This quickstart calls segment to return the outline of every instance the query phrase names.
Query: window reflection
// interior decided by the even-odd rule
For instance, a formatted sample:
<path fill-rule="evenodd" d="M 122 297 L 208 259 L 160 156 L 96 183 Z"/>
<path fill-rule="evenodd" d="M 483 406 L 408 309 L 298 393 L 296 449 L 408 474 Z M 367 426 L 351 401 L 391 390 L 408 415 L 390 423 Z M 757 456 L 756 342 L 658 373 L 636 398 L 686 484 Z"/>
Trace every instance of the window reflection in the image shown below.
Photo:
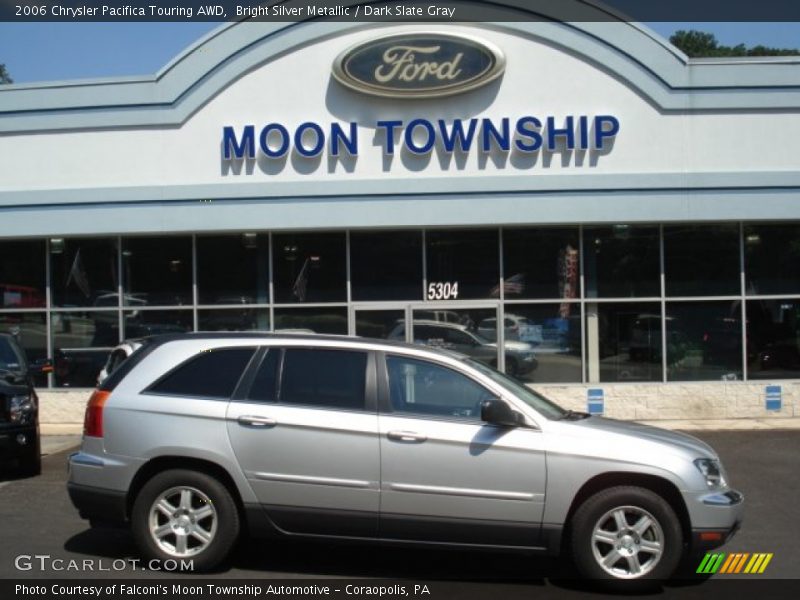
<path fill-rule="evenodd" d="M 659 228 L 655 226 L 636 226 L 622 224 L 606 227 L 589 227 L 584 230 L 584 268 L 587 297 L 629 297 L 660 296 Z"/>
<path fill-rule="evenodd" d="M 269 331 L 269 309 L 246 309 L 237 309 L 198 310 L 198 331 Z"/>
<path fill-rule="evenodd" d="M 275 324 L 274 330 L 277 332 L 282 331 L 291 331 L 299 333 L 321 333 L 347 335 L 348 330 L 347 307 L 321 307 L 319 308 L 276 308 L 274 312 Z"/>
<path fill-rule="evenodd" d="M 718 302 L 675 302 L 666 304 L 667 354 L 667 380 L 681 381 L 700 380 L 738 380 L 742 378 L 742 348 L 741 305 L 740 301 Z"/>
<path fill-rule="evenodd" d="M 248 304 L 269 302 L 269 252 L 266 235 L 258 235 L 253 232 L 233 235 L 219 236 L 198 236 L 196 243 L 198 264 L 197 268 L 199 304 Z"/>
<path fill-rule="evenodd" d="M 580 308 L 578 304 L 565 303 L 561 304 L 509 304 L 505 305 L 504 332 L 506 342 L 512 341 L 528 343 L 533 347 L 538 365 L 536 369 L 519 375 L 525 382 L 580 382 L 582 378 L 581 337 L 581 325 Z M 478 331 L 489 339 L 496 340 L 497 332 L 496 318 L 484 320 L 479 326 Z"/>
<path fill-rule="evenodd" d="M 137 310 L 135 311 L 125 311 L 123 315 L 124 321 L 124 335 L 125 339 L 157 335 L 193 331 L 193 315 L 191 310 Z"/>
<path fill-rule="evenodd" d="M 139 307 L 165 305 L 183 305 L 192 303 L 192 246 L 190 237 L 144 237 L 142 238 L 128 238 L 123 241 L 122 256 L 124 277 L 123 282 L 125 293 L 123 300 L 125 306 Z"/>
<path fill-rule="evenodd" d="M 299 234 L 273 234 L 274 288 L 276 303 L 334 302 L 346 300 L 346 237 L 343 233 Z"/>
<path fill-rule="evenodd" d="M 499 364 L 499 353 L 496 338 L 492 339 L 492 327 L 495 323 L 497 310 L 477 308 L 475 309 L 422 309 L 413 311 L 412 334 L 413 343 L 446 349 L 463 354 L 488 365 L 497 368 Z M 505 371 L 511 375 L 520 376 L 531 374 L 538 366 L 533 344 L 526 341 L 510 339 L 505 342 Z M 400 341 L 405 339 L 405 323 L 399 323 L 388 337 Z"/>
<path fill-rule="evenodd" d="M 87 311 L 85 312 L 54 312 L 51 316 L 54 354 L 54 372 L 56 385 L 62 387 L 94 387 L 97 382 L 97 375 L 102 368 L 110 350 L 119 343 L 118 311 Z"/>
<path fill-rule="evenodd" d="M 398 325 L 404 323 L 404 310 L 357 310 L 356 315 L 355 332 L 357 336 L 384 339 L 388 339 L 389 336 Z"/>
<path fill-rule="evenodd" d="M 787 378 L 800 378 L 800 302 L 796 299 L 778 299 L 776 300 L 752 300 L 747 302 L 748 377 L 754 379 Z"/>
<path fill-rule="evenodd" d="M 45 291 L 45 243 L 42 239 L 35 241 L 0 241 L 0 308 L 14 309 L 44 308 L 46 304 Z"/>
<path fill-rule="evenodd" d="M 597 303 L 599 372 L 601 382 L 632 381 L 658 381 L 662 379 L 661 309 L 658 303 L 635 303 Z M 592 328 L 587 326 L 587 344 L 592 344 Z"/>
<path fill-rule="evenodd" d="M 792 223 L 791 224 L 749 225 L 744 226 L 744 235 L 746 294 L 751 295 L 800 294 L 800 224 Z"/>
<path fill-rule="evenodd" d="M 670 296 L 731 295 L 740 294 L 740 272 L 739 227 L 733 224 L 718 224 L 706 226 L 681 225 L 664 227 L 665 278 L 666 294 Z"/>
<path fill-rule="evenodd" d="M 504 258 L 504 295 L 505 299 L 524 298 L 555 298 L 574 299 L 579 297 L 579 245 L 577 228 L 534 228 L 529 229 L 504 229 L 503 234 Z M 492 297 L 499 297 L 499 293 L 493 293 Z"/>
<path fill-rule="evenodd" d="M 423 279 L 422 266 L 422 235 L 420 231 L 383 231 L 379 232 L 353 232 L 350 237 L 351 251 L 351 264 L 352 296 L 354 300 L 421 300 Z"/>
<path fill-rule="evenodd" d="M 499 263 L 498 230 L 483 230 L 428 231 L 426 235 L 427 285 L 425 292 L 427 300 L 457 300 L 496 297 L 499 280 Z"/>
<path fill-rule="evenodd" d="M 63 307 L 116 307 L 118 303 L 118 255 L 116 238 L 88 238 L 84 239 L 66 239 L 58 243 L 50 243 L 51 285 L 54 306 Z"/>

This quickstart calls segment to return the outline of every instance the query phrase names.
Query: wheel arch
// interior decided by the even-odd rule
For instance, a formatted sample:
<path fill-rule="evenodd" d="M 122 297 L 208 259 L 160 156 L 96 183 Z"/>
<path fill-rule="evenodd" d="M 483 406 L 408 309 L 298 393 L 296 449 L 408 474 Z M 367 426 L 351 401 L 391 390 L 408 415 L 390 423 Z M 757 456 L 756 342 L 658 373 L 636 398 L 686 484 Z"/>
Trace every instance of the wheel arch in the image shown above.
<path fill-rule="evenodd" d="M 691 539 L 691 522 L 687 507 L 681 494 L 675 484 L 664 478 L 648 474 L 625 472 L 606 472 L 593 477 L 583 484 L 574 497 L 567 513 L 561 538 L 561 548 L 569 548 L 567 541 L 571 532 L 571 525 L 575 512 L 590 497 L 603 490 L 619 486 L 629 486 L 641 487 L 659 495 L 671 506 L 679 520 L 683 537 L 683 544 L 685 549 Z"/>
<path fill-rule="evenodd" d="M 130 519 L 135 500 L 143 486 L 156 475 L 167 470 L 176 469 L 190 470 L 212 476 L 223 484 L 229 492 L 236 505 L 240 520 L 246 524 L 246 514 L 242 498 L 233 478 L 224 467 L 210 460 L 192 457 L 180 456 L 159 456 L 148 461 L 139 468 L 132 480 L 127 492 L 125 514 L 126 519 Z"/>

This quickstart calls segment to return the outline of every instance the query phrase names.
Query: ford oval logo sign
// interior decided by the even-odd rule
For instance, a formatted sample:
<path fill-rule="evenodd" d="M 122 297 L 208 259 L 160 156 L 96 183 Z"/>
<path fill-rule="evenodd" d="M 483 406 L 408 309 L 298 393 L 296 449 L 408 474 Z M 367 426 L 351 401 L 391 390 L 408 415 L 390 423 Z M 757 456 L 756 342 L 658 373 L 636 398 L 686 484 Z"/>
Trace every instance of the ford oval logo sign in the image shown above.
<path fill-rule="evenodd" d="M 505 59 L 501 51 L 492 44 L 467 36 L 443 33 L 411 33 L 393 35 L 362 43 L 343 52 L 334 60 L 333 73 L 338 81 L 349 88 L 368 94 L 387 97 L 416 98 L 438 97 L 464 92 L 484 85 L 500 76 L 505 68 Z"/>

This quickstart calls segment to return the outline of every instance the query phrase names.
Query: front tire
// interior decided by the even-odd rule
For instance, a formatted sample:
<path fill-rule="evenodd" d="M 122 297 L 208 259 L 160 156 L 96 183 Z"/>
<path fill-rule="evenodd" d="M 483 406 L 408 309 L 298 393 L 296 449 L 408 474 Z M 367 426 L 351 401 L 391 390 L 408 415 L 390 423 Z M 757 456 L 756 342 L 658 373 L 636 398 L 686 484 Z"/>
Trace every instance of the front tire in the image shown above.
<path fill-rule="evenodd" d="M 157 474 L 143 486 L 134 502 L 131 519 L 133 537 L 146 560 L 175 561 L 180 565 L 185 561 L 191 561 L 193 571 L 207 571 L 219 565 L 230 553 L 238 538 L 240 527 L 240 519 L 236 504 L 229 490 L 218 480 L 211 476 L 191 470 L 169 470 Z"/>
<path fill-rule="evenodd" d="M 683 537 L 680 522 L 671 506 L 661 497 L 648 489 L 630 486 L 618 486 L 601 491 L 584 502 L 575 513 L 572 524 L 572 551 L 576 566 L 583 577 L 605 581 L 606 586 L 622 590 L 638 590 L 668 579 L 676 569 L 683 552 Z"/>

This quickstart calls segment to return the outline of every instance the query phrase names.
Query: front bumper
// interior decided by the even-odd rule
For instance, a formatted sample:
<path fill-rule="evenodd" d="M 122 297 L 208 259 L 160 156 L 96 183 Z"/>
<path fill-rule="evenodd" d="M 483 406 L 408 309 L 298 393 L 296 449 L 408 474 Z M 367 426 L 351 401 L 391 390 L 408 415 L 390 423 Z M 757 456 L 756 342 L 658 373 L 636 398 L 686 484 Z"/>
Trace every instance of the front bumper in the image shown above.
<path fill-rule="evenodd" d="M 692 533 L 690 544 L 693 552 L 702 552 L 716 548 L 726 543 L 734 536 L 741 526 L 743 517 L 744 497 L 740 492 L 732 489 L 717 492 L 692 495 L 687 500 L 687 508 L 689 509 L 692 526 Z"/>
<path fill-rule="evenodd" d="M 39 437 L 38 426 L 34 425 L 19 426 L 11 427 L 4 426 L 0 427 L 0 464 L 4 463 L 17 462 L 20 460 L 27 460 L 36 457 L 39 453 Z"/>

